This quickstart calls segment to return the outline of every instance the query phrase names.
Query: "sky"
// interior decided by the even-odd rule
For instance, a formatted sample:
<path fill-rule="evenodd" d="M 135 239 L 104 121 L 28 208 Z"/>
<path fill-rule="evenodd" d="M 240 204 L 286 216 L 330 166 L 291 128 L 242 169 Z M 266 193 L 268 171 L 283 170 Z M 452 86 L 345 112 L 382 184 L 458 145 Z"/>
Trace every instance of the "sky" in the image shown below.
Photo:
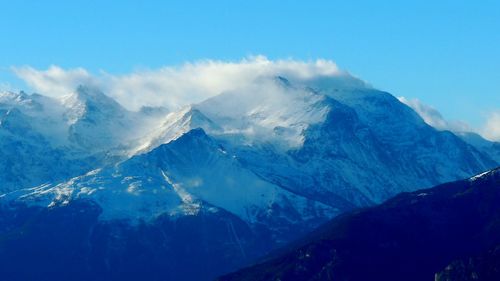
<path fill-rule="evenodd" d="M 473 127 L 483 127 L 488 124 L 497 130 L 497 123 L 491 122 L 500 118 L 500 1 L 483 0 L 479 1 L 350 1 L 158 1 L 54 1 L 14 1 L 0 0 L 0 87 L 15 89 L 36 90 L 16 75 L 16 69 L 29 67 L 38 70 L 46 70 L 55 65 L 65 71 L 81 71 L 93 74 L 105 73 L 119 75 L 208 60 L 233 62 L 260 55 L 272 60 L 314 61 L 320 59 L 333 61 L 340 68 L 380 89 L 406 99 L 420 102 L 435 109 L 450 122 L 465 123 Z"/>

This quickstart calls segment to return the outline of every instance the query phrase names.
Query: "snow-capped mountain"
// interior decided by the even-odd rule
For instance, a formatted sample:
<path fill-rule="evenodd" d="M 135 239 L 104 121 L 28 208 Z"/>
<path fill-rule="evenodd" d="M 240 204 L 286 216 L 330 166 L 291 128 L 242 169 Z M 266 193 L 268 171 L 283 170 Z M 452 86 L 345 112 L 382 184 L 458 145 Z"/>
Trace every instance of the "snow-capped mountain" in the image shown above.
<path fill-rule="evenodd" d="M 168 111 L 162 108 L 144 108 L 137 112 L 128 110 L 96 88 L 83 86 L 59 99 L 21 93 L 4 93 L 0 95 L 0 145 L 3 156 L 0 160 L 0 201 L 5 214 L 16 212 L 42 212 L 43 219 L 51 220 L 68 212 L 82 212 L 75 223 L 89 235 L 79 238 L 86 252 L 103 239 L 122 236 L 141 245 L 138 249 L 155 252 L 155 262 L 162 263 L 179 254 L 178 267 L 186 268 L 197 266 L 200 261 L 189 259 L 191 248 L 185 247 L 164 257 L 131 233 L 147 225 L 148 235 L 158 234 L 154 241 L 170 245 L 173 238 L 187 244 L 175 232 L 165 233 L 161 227 L 186 231 L 183 227 L 176 228 L 179 221 L 190 230 L 189 221 L 204 222 L 199 234 L 223 231 L 216 248 L 207 246 L 203 255 L 216 255 L 218 249 L 228 247 L 226 255 L 213 257 L 215 266 L 197 273 L 187 271 L 186 279 L 210 278 L 248 262 L 269 250 L 302 234 L 342 212 L 361 206 L 374 205 L 398 193 L 470 176 L 481 171 L 497 166 L 498 162 L 482 149 L 466 142 L 452 133 L 439 131 L 429 126 L 411 109 L 389 94 L 372 88 L 354 77 L 342 78 L 331 76 L 302 80 L 263 76 L 250 83 L 181 109 Z M 107 258 L 88 254 L 84 258 L 91 277 L 96 262 Z M 114 246 L 106 245 L 105 250 L 120 256 L 118 248 L 128 252 L 130 245 Z M 182 278 L 159 269 L 157 279 Z M 126 263 L 116 262 L 115 266 L 124 269 Z M 105 271 L 111 274 L 114 268 L 107 266 Z M 52 232 L 42 226 L 40 232 Z M 265 241 L 256 248 L 256 241 Z"/>
<path fill-rule="evenodd" d="M 2 155 L 0 162 L 0 192 L 5 192 L 17 189 L 36 186 L 41 184 L 57 182 L 84 174 L 89 171 L 117 161 L 125 155 L 124 147 L 129 147 L 135 138 L 139 138 L 154 129 L 158 121 L 164 114 L 153 113 L 145 111 L 137 112 L 131 112 L 125 109 L 112 99 L 95 89 L 81 86 L 73 93 L 59 99 L 51 98 L 36 94 L 29 95 L 23 92 L 17 93 L 6 92 L 0 93 L 0 143 Z"/>
<path fill-rule="evenodd" d="M 496 165 L 495 161 L 450 133 L 438 131 L 429 126 L 412 110 L 387 93 L 366 87 L 351 89 L 334 83 L 330 85 L 324 81 L 312 81 L 308 86 L 294 85 L 283 77 L 273 80 L 259 81 L 259 85 L 265 82 L 268 92 L 257 92 L 252 88 L 233 93 L 228 93 L 215 97 L 195 106 L 208 118 L 223 128 L 221 133 L 206 128 L 238 157 L 245 166 L 267 180 L 294 192 L 335 206 L 368 205 L 382 201 L 397 193 L 465 177 Z"/>
<path fill-rule="evenodd" d="M 0 145 L 1 149 L 0 166 L 0 191 L 3 193 L 25 187 L 34 186 L 50 181 L 58 181 L 80 174 L 100 162 L 89 155 L 80 151 L 66 149 L 61 146 L 66 141 L 60 137 L 60 132 L 65 130 L 62 118 L 62 111 L 60 107 L 56 107 L 52 100 L 39 95 L 28 95 L 22 92 L 18 94 L 10 93 L 1 93 L 0 98 Z"/>
<path fill-rule="evenodd" d="M 63 116 L 67 127 L 67 140 L 72 144 L 86 151 L 95 152 L 115 152 L 121 148 L 124 149 L 132 144 L 137 139 L 151 132 L 158 124 L 166 113 L 162 110 L 144 109 L 138 112 L 133 112 L 126 109 L 113 99 L 107 96 L 98 89 L 84 86 L 79 86 L 75 92 L 63 97 L 59 100 L 64 108 Z"/>
<path fill-rule="evenodd" d="M 166 214 L 173 216 L 196 215 L 203 208 L 216 212 L 218 208 L 223 209 L 250 223 L 282 219 L 294 223 L 301 219 L 315 219 L 329 217 L 338 213 L 338 209 L 294 194 L 262 179 L 243 167 L 234 156 L 230 155 L 201 129 L 193 129 L 167 144 L 161 145 L 148 153 L 135 156 L 116 165 L 92 171 L 84 175 L 59 184 L 48 184 L 29 189 L 24 189 L 8 194 L 9 197 L 17 198 L 21 197 L 25 200 L 49 200 L 42 204 L 50 206 L 65 205 L 76 199 L 93 199 L 103 208 L 102 219 L 150 219 Z"/>

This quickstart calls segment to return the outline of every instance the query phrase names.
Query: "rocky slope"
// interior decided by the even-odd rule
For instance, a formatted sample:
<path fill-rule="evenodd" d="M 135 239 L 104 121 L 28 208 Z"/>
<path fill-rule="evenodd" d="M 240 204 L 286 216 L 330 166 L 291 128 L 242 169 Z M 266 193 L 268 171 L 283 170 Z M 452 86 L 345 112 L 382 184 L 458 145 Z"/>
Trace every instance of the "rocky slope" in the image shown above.
<path fill-rule="evenodd" d="M 356 211 L 339 216 L 313 233 L 292 245 L 277 252 L 259 264 L 220 278 L 219 280 L 432 280 L 436 275 L 437 280 L 496 280 L 499 275 L 497 263 L 498 256 L 496 248 L 500 243 L 500 167 L 469 179 L 445 184 L 432 188 L 399 195 L 376 207 Z"/>

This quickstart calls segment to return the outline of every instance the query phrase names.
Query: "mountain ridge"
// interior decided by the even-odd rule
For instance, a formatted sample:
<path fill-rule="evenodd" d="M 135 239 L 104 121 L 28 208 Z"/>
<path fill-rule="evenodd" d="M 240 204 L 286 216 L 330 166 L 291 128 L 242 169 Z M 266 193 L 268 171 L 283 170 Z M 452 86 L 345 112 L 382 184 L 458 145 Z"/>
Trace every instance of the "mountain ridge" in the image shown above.
<path fill-rule="evenodd" d="M 399 195 L 378 206 L 359 210 L 341 215 L 296 242 L 264 259 L 259 263 L 223 277 L 217 280 L 365 280 L 369 279 L 386 280 L 428 280 L 436 276 L 437 280 L 494 280 L 500 275 L 498 271 L 494 271 L 496 267 L 481 267 L 480 262 L 476 264 L 472 262 L 469 267 L 461 261 L 451 261 L 467 257 L 474 257 L 500 245 L 500 226 L 498 222 L 500 211 L 498 203 L 500 199 L 500 167 L 464 180 L 443 184 L 436 187 Z M 488 252 L 483 258 L 486 262 L 495 260 L 494 252 Z M 459 279 L 445 279 L 454 276 Z M 465 271 L 469 276 L 461 275 Z"/>

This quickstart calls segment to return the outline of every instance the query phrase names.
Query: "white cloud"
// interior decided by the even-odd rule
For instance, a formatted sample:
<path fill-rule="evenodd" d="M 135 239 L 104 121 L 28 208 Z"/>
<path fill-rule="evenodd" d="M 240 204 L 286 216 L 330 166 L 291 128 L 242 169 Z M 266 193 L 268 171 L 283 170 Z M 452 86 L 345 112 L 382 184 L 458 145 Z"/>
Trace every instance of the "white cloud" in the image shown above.
<path fill-rule="evenodd" d="M 199 102 L 207 98 L 223 92 L 246 86 L 260 76 L 284 76 L 291 80 L 302 81 L 323 76 L 345 77 L 345 80 L 357 80 L 347 73 L 340 70 L 334 62 L 326 60 L 307 61 L 287 60 L 270 60 L 262 56 L 256 56 L 236 62 L 228 62 L 212 60 L 205 60 L 193 63 L 188 63 L 175 67 L 169 66 L 153 70 L 145 70 L 123 75 L 114 75 L 102 72 L 98 75 L 94 75 L 81 68 L 65 70 L 55 65 L 46 70 L 37 70 L 31 67 L 24 67 L 14 68 L 15 73 L 36 91 L 49 96 L 59 96 L 70 93 L 80 84 L 91 84 L 100 88 L 127 108 L 135 110 L 144 105 L 155 106 L 163 106 L 174 109 L 187 104 Z"/>
<path fill-rule="evenodd" d="M 443 130 L 448 129 L 448 125 L 442 116 L 437 110 L 430 106 L 426 105 L 422 103 L 417 99 L 408 99 L 404 97 L 398 97 L 399 101 L 405 104 L 410 107 L 419 114 L 422 119 L 428 124 L 438 129 Z"/>
<path fill-rule="evenodd" d="M 421 118 L 428 124 L 439 130 L 447 130 L 455 132 L 474 132 L 479 134 L 485 138 L 492 141 L 500 141 L 500 110 L 489 114 L 489 116 L 483 125 L 475 129 L 465 122 L 457 120 L 448 120 L 444 118 L 440 112 L 431 106 L 427 105 L 416 99 L 410 99 L 403 97 L 397 97 L 401 102 L 407 105 L 420 115 Z"/>
<path fill-rule="evenodd" d="M 500 141 L 500 111 L 496 111 L 489 114 L 489 116 L 485 124 L 481 129 L 481 132 L 484 137 L 491 140 Z"/>
<path fill-rule="evenodd" d="M 46 70 L 38 70 L 29 66 L 12 68 L 16 75 L 22 79 L 37 92 L 54 97 L 59 97 L 73 92 L 79 84 L 96 86 L 115 99 L 129 109 L 136 110 L 143 106 L 164 106 L 173 110 L 185 105 L 200 102 L 208 98 L 221 93 L 242 88 L 246 88 L 258 78 L 264 76 L 283 76 L 295 82 L 304 82 L 323 77 L 334 77 L 338 79 L 328 79 L 341 86 L 351 87 L 368 86 L 362 81 L 339 69 L 334 62 L 327 60 L 301 61 L 289 59 L 281 60 L 270 60 L 263 56 L 255 56 L 235 62 L 230 62 L 214 60 L 204 60 L 192 63 L 188 63 L 178 66 L 168 66 L 157 69 L 137 71 L 122 75 L 115 75 L 103 72 L 96 75 L 82 68 L 66 69 L 56 66 L 51 66 Z M 440 130 L 448 130 L 456 132 L 463 132 L 472 131 L 482 135 L 487 139 L 500 141 L 500 111 L 492 112 L 482 128 L 473 128 L 465 122 L 445 119 L 438 110 L 421 102 L 417 99 L 410 99 L 403 97 L 397 98 L 413 109 L 430 125 Z M 7 85 L 0 85 L 0 88 L 7 88 Z"/>
<path fill-rule="evenodd" d="M 18 77 L 22 79 L 30 86 L 37 91 L 46 95 L 54 97 L 65 95 L 72 91 L 80 84 L 89 84 L 93 85 L 97 83 L 92 76 L 83 68 L 78 68 L 69 70 L 65 70 L 57 66 L 51 66 L 45 71 L 35 69 L 28 66 L 22 67 L 13 67 L 13 71 Z"/>
<path fill-rule="evenodd" d="M 407 105 L 417 112 L 424 121 L 431 126 L 437 129 L 442 130 L 448 130 L 456 132 L 464 132 L 472 130 L 470 126 L 466 123 L 461 121 L 453 120 L 452 121 L 444 119 L 439 111 L 432 107 L 423 103 L 418 99 L 408 99 L 404 97 L 398 97 L 399 101 Z"/>

